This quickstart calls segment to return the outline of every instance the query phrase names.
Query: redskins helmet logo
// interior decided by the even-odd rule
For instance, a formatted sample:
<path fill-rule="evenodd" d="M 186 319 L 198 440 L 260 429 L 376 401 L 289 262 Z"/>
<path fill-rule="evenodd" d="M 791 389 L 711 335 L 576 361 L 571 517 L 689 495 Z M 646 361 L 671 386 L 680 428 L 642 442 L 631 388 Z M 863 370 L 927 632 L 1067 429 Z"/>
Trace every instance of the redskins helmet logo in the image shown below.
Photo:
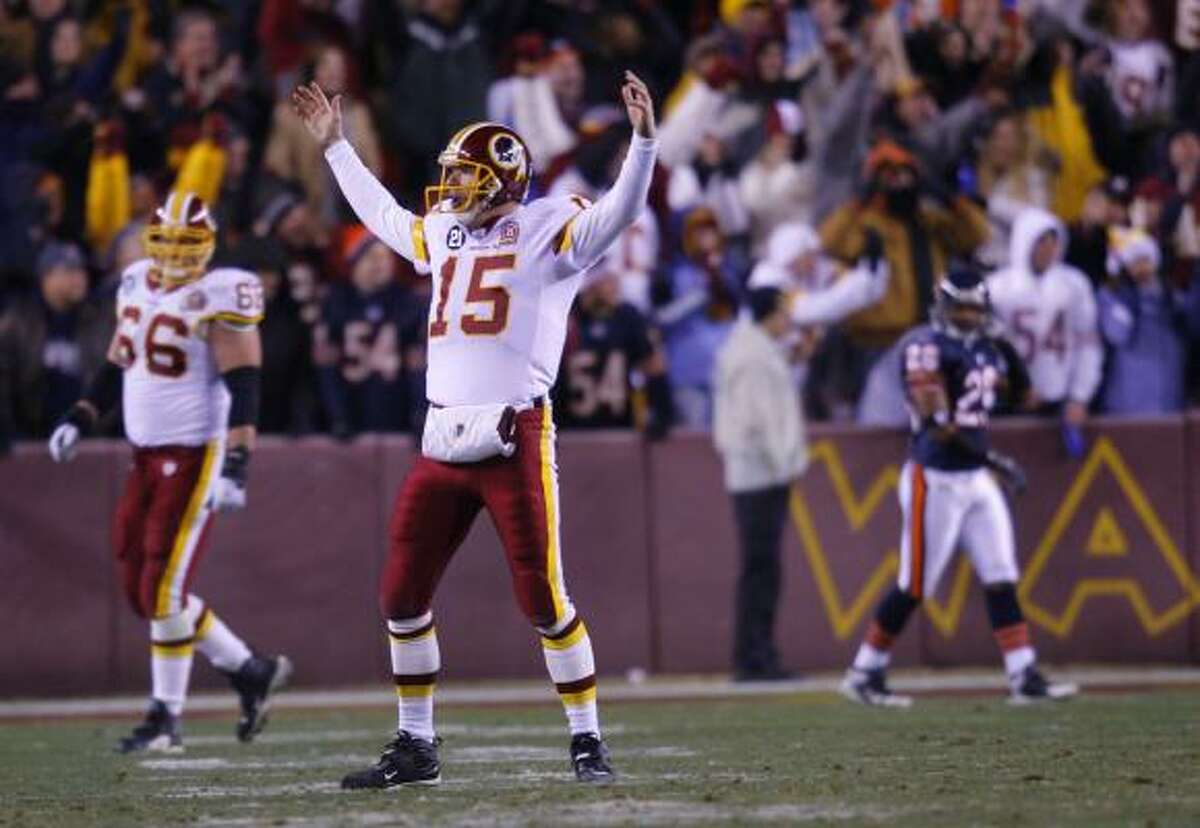
<path fill-rule="evenodd" d="M 498 133 L 491 138 L 488 145 L 488 152 L 494 164 L 502 169 L 511 170 L 519 168 L 524 162 L 524 152 L 519 142 L 510 135 L 505 133 Z"/>

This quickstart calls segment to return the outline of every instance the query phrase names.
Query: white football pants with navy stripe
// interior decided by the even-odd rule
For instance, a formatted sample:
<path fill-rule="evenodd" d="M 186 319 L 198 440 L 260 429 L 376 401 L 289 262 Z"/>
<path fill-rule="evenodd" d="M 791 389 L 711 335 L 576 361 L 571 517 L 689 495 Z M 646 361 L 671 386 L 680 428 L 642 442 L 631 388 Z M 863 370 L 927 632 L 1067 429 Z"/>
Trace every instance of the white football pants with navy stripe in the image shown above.
<path fill-rule="evenodd" d="M 948 471 L 929 469 L 910 461 L 903 467 L 898 489 L 903 518 L 899 587 L 918 600 L 933 594 L 955 551 L 961 547 L 966 551 L 979 578 L 983 583 L 1016 582 L 1018 577 L 1013 526 L 1008 508 L 1000 488 L 988 470 Z"/>

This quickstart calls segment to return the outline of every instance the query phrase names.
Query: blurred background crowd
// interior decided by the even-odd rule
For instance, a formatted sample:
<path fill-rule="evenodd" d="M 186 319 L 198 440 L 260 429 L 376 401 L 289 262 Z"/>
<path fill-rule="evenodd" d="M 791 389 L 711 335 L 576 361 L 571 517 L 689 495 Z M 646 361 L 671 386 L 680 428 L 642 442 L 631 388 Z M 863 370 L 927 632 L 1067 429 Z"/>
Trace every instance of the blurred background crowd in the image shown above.
<path fill-rule="evenodd" d="M 876 239 L 891 275 L 839 322 L 799 326 L 794 341 L 797 386 L 809 418 L 867 422 L 903 422 L 888 351 L 904 331 L 927 318 L 936 282 L 952 260 L 971 261 L 987 272 L 1030 268 L 1031 228 L 1052 228 L 1059 247 L 1046 260 L 1086 276 L 1089 330 L 1023 329 L 1020 314 L 1002 321 L 1018 352 L 1080 359 L 1082 336 L 1103 352 L 1103 370 L 1068 384 L 1091 413 L 1146 414 L 1179 410 L 1200 393 L 1195 347 L 1200 324 L 1200 0 L 305 0 L 5 0 L 0 6 L 0 444 L 44 436 L 98 364 L 112 330 L 114 289 L 124 267 L 142 256 L 140 229 L 171 188 L 195 191 L 214 206 L 221 232 L 217 262 L 253 269 L 266 286 L 263 431 L 279 433 L 405 431 L 420 422 L 428 282 L 356 224 L 316 146 L 285 102 L 293 85 L 311 79 L 344 100 L 349 140 L 404 205 L 416 209 L 445 141 L 465 122 L 490 119 L 516 127 L 531 147 L 537 173 L 534 193 L 600 194 L 616 174 L 630 132 L 617 96 L 622 71 L 630 67 L 648 82 L 660 110 L 660 162 L 646 211 L 614 247 L 577 305 L 560 375 L 557 414 L 566 427 L 705 427 L 711 422 L 713 362 L 752 286 L 773 285 L 801 298 L 822 296 L 853 275 L 867 238 Z M 1027 411 L 1061 411 L 1065 390 L 1035 373 Z"/>

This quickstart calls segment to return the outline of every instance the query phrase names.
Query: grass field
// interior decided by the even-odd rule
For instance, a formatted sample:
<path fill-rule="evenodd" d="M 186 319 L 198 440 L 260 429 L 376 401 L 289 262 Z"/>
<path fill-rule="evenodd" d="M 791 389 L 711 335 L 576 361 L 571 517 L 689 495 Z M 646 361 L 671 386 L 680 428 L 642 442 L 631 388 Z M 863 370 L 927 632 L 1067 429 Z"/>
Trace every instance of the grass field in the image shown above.
<path fill-rule="evenodd" d="M 342 772 L 373 760 L 394 720 L 386 710 L 330 712 L 280 710 L 260 742 L 237 745 L 228 720 L 209 717 L 188 722 L 186 755 L 131 759 L 110 754 L 111 743 L 128 727 L 123 720 L 80 720 L 48 724 L 22 723 L 0 726 L 0 826 L 266 825 L 534 825 L 557 826 L 715 824 L 1060 825 L 1200 825 L 1200 695 L 1193 690 L 1146 694 L 1094 695 L 1056 706 L 1013 709 L 997 698 L 922 699 L 911 712 L 863 710 L 826 695 L 695 702 L 645 702 L 608 705 L 603 712 L 621 780 L 609 788 L 580 787 L 569 776 L 560 712 L 552 707 L 451 708 L 441 711 L 443 782 L 440 788 L 350 794 L 338 790 Z"/>

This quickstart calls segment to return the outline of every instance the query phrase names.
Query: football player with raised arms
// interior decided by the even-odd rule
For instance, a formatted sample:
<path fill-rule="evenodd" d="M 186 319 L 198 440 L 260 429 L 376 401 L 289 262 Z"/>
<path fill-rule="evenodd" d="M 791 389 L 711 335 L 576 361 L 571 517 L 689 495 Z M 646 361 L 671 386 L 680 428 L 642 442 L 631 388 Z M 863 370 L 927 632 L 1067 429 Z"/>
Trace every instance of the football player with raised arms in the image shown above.
<path fill-rule="evenodd" d="M 903 517 L 900 566 L 897 583 L 880 604 L 840 689 L 851 700 L 875 706 L 908 707 L 912 699 L 891 692 L 885 679 L 892 645 L 924 598 L 933 594 L 957 547 L 963 546 L 984 588 L 988 617 L 1002 655 L 1013 703 L 1066 698 L 1078 692 L 1074 685 L 1049 683 L 1036 666 L 1036 657 L 1017 597 L 1018 572 L 1012 519 L 996 477 L 1016 493 L 1024 489 L 1024 474 L 1013 460 L 988 448 L 987 422 L 1001 395 L 1019 396 L 1027 390 L 1029 380 L 1022 363 L 989 333 L 990 302 L 986 284 L 975 270 L 952 270 L 939 284 L 931 323 L 912 330 L 900 343 L 901 372 L 913 421 L 909 458 L 902 471 L 898 491 Z"/>
<path fill-rule="evenodd" d="M 256 433 L 261 352 L 257 325 L 263 314 L 263 293 L 256 274 L 233 268 L 206 269 L 216 245 L 216 226 L 203 200 L 191 193 L 175 193 L 159 208 L 143 234 L 147 257 L 125 269 L 117 293 L 117 326 L 103 367 L 51 435 L 48 448 L 55 462 L 71 461 L 81 440 L 107 410 L 120 403 L 127 435 L 134 448 L 132 466 L 114 518 L 113 539 L 121 585 L 133 612 L 149 621 L 152 680 L 150 706 L 143 722 L 117 744 L 120 752 L 158 751 L 177 752 L 184 749 L 180 725 L 195 649 L 228 676 L 242 704 L 236 731 L 239 740 L 250 741 L 265 723 L 270 696 L 287 681 L 292 669 L 286 656 L 257 656 L 189 587 L 214 512 L 245 507 L 248 464 Z"/>
<path fill-rule="evenodd" d="M 433 276 L 428 333 L 427 396 L 430 404 L 419 454 L 396 498 L 379 598 L 389 637 L 399 714 L 398 730 L 375 765 L 344 777 L 346 788 L 384 788 L 404 784 L 435 784 L 441 779 L 431 701 L 440 661 L 431 603 L 440 577 L 480 511 L 488 510 L 502 542 L 519 606 L 539 634 L 548 671 L 564 706 L 571 734 L 570 759 L 578 780 L 605 783 L 614 776 L 598 722 L 594 658 L 587 629 L 566 591 L 560 547 L 560 520 L 554 431 L 548 396 L 560 364 L 570 308 L 589 268 L 639 214 L 646 201 L 657 153 L 655 119 L 649 92 L 640 79 L 628 72 L 620 92 L 634 133 L 620 173 L 611 189 L 593 204 L 575 195 L 526 201 L 532 172 L 528 147 L 516 132 L 496 123 L 470 123 L 455 133 L 440 156 L 441 182 L 426 189 L 424 217 L 402 208 L 361 162 L 343 135 L 339 97 L 330 101 L 316 84 L 297 88 L 292 102 L 319 143 L 342 191 L 363 224 L 394 250 Z"/>

